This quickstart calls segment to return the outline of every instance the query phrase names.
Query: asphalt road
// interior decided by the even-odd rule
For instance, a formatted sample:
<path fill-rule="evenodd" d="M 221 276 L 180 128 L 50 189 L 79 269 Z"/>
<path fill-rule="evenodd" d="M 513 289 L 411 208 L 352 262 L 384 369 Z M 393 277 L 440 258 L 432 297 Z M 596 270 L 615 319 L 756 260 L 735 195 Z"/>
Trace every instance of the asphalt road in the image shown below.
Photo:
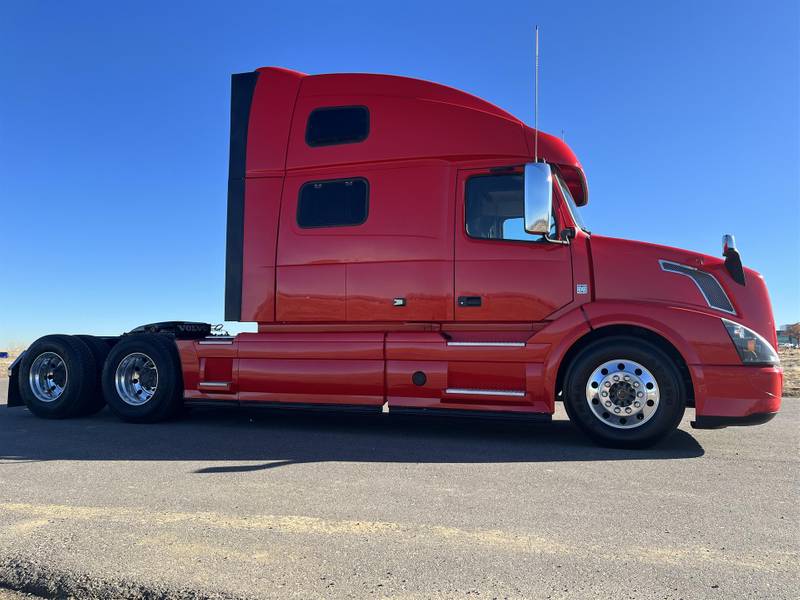
<path fill-rule="evenodd" d="M 174 597 L 399 598 L 477 597 L 488 598 L 797 598 L 800 587 L 800 479 L 800 400 L 788 399 L 778 419 L 759 427 L 693 432 L 685 419 L 680 431 L 654 450 L 624 451 L 592 447 L 563 418 L 550 425 L 434 421 L 404 418 L 272 414 L 231 410 L 196 410 L 181 421 L 156 425 L 124 425 L 105 411 L 96 417 L 66 421 L 39 421 L 24 409 L 0 409 L 0 585 L 50 596 L 168 598 Z M 0 403 L 4 403 L 8 380 L 0 379 Z"/>

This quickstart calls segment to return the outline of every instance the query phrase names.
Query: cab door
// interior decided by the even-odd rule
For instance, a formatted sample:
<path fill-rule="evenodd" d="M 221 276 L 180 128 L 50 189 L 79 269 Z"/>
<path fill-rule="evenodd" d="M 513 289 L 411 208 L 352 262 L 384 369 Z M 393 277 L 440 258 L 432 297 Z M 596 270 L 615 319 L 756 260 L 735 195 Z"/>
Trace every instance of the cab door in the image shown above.
<path fill-rule="evenodd" d="M 573 282 L 570 248 L 568 244 L 548 241 L 542 237 L 524 232 L 524 175 L 521 169 L 476 169 L 460 170 L 458 176 L 455 239 L 455 277 L 454 312 L 456 321 L 489 322 L 530 322 L 543 320 L 573 300 Z M 550 237 L 556 240 L 560 217 L 557 209 L 555 223 Z M 559 198 L 557 190 L 554 195 L 555 204 Z"/>

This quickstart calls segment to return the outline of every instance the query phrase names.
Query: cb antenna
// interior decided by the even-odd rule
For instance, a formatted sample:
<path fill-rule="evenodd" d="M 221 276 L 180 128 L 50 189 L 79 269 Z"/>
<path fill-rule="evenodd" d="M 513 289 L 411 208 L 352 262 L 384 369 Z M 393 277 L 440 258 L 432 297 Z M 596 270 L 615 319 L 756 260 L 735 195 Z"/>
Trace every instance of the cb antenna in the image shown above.
<path fill-rule="evenodd" d="M 535 62 L 534 85 L 534 128 L 535 132 L 534 137 L 534 162 L 538 162 L 538 132 L 539 92 L 539 30 L 538 25 L 535 28 Z"/>

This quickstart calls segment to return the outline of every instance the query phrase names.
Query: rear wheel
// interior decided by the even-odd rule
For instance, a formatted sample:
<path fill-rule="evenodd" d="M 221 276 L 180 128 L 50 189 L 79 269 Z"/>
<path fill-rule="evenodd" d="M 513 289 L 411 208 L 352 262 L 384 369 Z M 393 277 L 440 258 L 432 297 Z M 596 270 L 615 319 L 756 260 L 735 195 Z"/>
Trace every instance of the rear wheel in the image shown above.
<path fill-rule="evenodd" d="M 174 341 L 167 336 L 156 334 L 138 334 L 123 337 L 111 350 L 103 368 L 102 382 L 105 398 L 111 410 L 122 419 L 131 422 L 157 422 L 173 416 L 182 404 L 183 385 L 178 354 Z"/>
<path fill-rule="evenodd" d="M 83 341 L 73 336 L 63 335 L 48 335 L 34 342 L 27 350 L 20 364 L 19 389 L 21 397 L 31 412 L 40 417 L 47 418 L 65 418 L 88 414 L 93 398 L 98 394 L 95 361 L 91 351 Z"/>
<path fill-rule="evenodd" d="M 657 347 L 645 341 L 630 337 L 613 337 L 594 342 L 581 351 L 570 366 L 565 380 L 564 393 L 565 408 L 571 420 L 597 443 L 614 447 L 642 448 L 652 445 L 677 428 L 685 409 L 685 390 L 679 373 L 673 361 Z"/>

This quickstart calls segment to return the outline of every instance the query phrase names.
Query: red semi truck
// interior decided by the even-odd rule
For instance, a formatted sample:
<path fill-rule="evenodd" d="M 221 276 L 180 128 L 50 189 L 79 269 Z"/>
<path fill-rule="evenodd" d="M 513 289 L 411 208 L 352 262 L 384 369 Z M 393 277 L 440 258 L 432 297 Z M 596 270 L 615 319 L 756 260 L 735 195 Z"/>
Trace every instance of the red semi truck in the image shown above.
<path fill-rule="evenodd" d="M 588 198 L 587 178 L 574 152 L 560 139 L 531 129 L 514 116 L 481 99 L 449 87 L 411 78 L 368 74 L 309 75 L 273 67 L 232 76 L 225 320 L 258 323 L 258 332 L 216 336 L 208 324 L 183 322 L 155 323 L 116 337 L 50 335 L 35 341 L 11 368 L 9 406 L 25 405 L 37 416 L 59 418 L 88 414 L 107 406 L 126 421 L 152 422 L 173 416 L 182 405 L 195 403 L 549 419 L 560 399 L 572 421 L 598 443 L 629 447 L 649 446 L 676 428 L 687 406 L 695 410 L 695 428 L 764 423 L 779 411 L 782 380 L 773 315 L 763 277 L 742 265 L 731 236 L 726 236 L 722 259 L 685 250 L 591 234 L 579 215 Z"/>

